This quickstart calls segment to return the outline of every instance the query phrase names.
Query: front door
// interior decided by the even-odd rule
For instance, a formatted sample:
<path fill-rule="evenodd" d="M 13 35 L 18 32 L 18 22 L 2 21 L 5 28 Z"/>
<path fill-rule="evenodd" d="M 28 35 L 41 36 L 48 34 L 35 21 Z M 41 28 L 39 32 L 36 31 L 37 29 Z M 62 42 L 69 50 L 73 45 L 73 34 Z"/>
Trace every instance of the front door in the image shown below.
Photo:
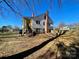
<path fill-rule="evenodd" d="M 39 33 L 40 33 L 40 28 L 36 28 L 36 32 Z"/>

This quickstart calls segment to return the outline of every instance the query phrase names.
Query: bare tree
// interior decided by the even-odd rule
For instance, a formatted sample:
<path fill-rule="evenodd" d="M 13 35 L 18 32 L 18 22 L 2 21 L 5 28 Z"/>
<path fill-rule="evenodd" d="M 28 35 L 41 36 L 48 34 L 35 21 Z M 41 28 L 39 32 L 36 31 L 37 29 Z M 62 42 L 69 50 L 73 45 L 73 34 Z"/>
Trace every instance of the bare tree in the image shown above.
<path fill-rule="evenodd" d="M 60 23 L 59 23 L 58 27 L 61 28 L 65 26 L 66 25 L 62 22 Z"/>

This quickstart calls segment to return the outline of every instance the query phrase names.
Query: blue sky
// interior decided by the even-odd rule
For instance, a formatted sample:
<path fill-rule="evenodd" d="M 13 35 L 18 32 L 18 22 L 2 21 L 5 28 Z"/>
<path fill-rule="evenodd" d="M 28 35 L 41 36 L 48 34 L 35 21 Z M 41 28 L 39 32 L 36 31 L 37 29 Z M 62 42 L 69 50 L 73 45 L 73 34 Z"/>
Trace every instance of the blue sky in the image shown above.
<path fill-rule="evenodd" d="M 49 12 L 49 15 L 53 21 L 54 22 L 54 26 L 56 26 L 60 23 L 62 22 L 66 24 L 68 24 L 79 23 L 79 0 L 62 0 L 61 8 L 59 8 L 58 4 L 58 0 L 54 0 L 52 3 L 52 8 L 49 8 L 49 4 L 48 6 L 49 2 L 49 0 L 48 1 L 47 3 L 46 0 L 42 0 L 42 3 L 41 3 L 39 8 L 38 3 L 35 3 L 35 7 L 34 12 L 36 16 L 46 12 L 47 8 Z M 6 25 L 19 26 L 21 29 L 22 23 L 22 17 L 21 17 L 17 15 L 13 12 L 11 10 L 3 1 L 0 5 L 0 9 L 1 10 L 3 11 L 4 15 L 0 15 L 0 27 L 4 25 Z M 23 4 L 19 5 L 19 2 L 16 2 L 20 0 L 14 0 L 15 5 L 18 6 L 18 9 L 16 9 L 17 11 L 20 10 L 20 12 L 21 12 L 23 16 L 31 16 L 32 14 L 31 10 L 29 9 L 28 8 L 28 7 L 24 5 L 26 4 L 21 5 Z M 32 3 L 31 5 L 32 1 L 32 0 L 29 0 L 31 6 L 33 7 Z M 1 8 L 2 7 L 6 7 L 5 8 L 4 10 L 4 8 L 2 9 Z M 16 8 L 15 6 L 14 8 Z M 1 11 L 0 13 L 1 14 Z"/>

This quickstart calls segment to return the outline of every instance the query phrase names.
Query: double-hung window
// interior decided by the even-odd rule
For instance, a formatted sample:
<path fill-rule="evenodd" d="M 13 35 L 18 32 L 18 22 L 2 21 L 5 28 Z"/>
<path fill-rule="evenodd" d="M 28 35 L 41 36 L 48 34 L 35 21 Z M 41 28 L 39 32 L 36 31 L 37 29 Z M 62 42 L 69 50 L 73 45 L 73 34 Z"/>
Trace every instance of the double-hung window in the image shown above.
<path fill-rule="evenodd" d="M 36 24 L 40 24 L 40 21 L 36 21 Z"/>

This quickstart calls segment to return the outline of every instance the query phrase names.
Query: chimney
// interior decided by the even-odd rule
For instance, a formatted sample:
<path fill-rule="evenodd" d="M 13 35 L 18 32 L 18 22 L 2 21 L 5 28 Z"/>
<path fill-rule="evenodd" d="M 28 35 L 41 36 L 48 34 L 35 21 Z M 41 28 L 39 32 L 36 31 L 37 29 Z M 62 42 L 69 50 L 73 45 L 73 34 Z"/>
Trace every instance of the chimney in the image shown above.
<path fill-rule="evenodd" d="M 45 23 L 45 33 L 48 33 L 48 11 L 46 11 L 45 16 L 46 16 Z"/>
<path fill-rule="evenodd" d="M 32 13 L 32 17 L 34 17 L 34 13 Z"/>

